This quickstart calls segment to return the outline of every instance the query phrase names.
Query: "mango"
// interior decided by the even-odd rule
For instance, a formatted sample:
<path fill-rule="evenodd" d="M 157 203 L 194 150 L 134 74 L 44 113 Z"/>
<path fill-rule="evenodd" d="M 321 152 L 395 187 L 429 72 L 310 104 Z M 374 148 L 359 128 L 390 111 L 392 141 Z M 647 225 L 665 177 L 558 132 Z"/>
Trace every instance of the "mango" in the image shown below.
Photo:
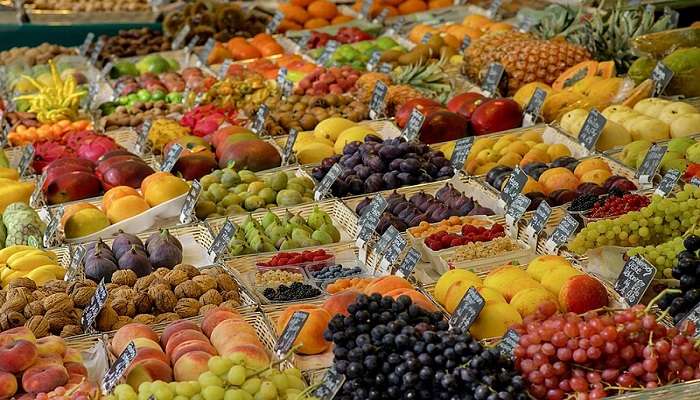
<path fill-rule="evenodd" d="M 66 238 L 77 238 L 89 235 L 99 231 L 109 226 L 110 222 L 105 214 L 100 210 L 96 208 L 86 208 L 77 212 L 67 219 L 64 228 Z"/>

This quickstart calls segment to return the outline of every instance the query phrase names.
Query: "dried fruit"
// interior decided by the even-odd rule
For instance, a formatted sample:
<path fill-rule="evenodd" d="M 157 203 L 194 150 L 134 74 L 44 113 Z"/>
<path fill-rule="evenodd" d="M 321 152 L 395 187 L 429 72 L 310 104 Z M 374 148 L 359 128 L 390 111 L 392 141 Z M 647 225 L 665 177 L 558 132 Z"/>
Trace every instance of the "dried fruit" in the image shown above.
<path fill-rule="evenodd" d="M 2 330 L 6 330 L 23 325 L 26 321 L 26 319 L 22 313 L 14 311 L 10 312 L 4 313 L 0 315 L 0 327 L 2 327 Z"/>
<path fill-rule="evenodd" d="M 218 306 L 213 304 L 207 304 L 200 307 L 199 311 L 199 315 L 202 316 L 206 315 L 206 313 L 210 311 L 218 308 Z"/>
<path fill-rule="evenodd" d="M 136 315 L 136 310 L 135 306 L 132 301 L 126 298 L 122 297 L 118 297 L 111 302 L 112 308 L 116 311 L 119 316 L 123 316 L 132 317 Z"/>
<path fill-rule="evenodd" d="M 137 313 L 142 314 L 146 314 L 150 313 L 152 308 L 153 302 L 149 296 L 145 293 L 137 292 L 133 298 L 133 302 Z"/>
<path fill-rule="evenodd" d="M 240 302 L 233 300 L 228 300 L 223 302 L 218 306 L 221 308 L 229 309 L 236 312 L 236 308 L 240 306 Z"/>
<path fill-rule="evenodd" d="M 231 276 L 225 273 L 218 273 L 216 277 L 218 289 L 222 292 L 230 291 L 234 290 L 238 291 L 238 285 Z"/>
<path fill-rule="evenodd" d="M 156 319 L 155 323 L 170 322 L 175 321 L 181 319 L 181 318 L 177 313 L 171 312 L 167 312 L 169 313 L 164 313 L 157 316 L 156 315 Z"/>
<path fill-rule="evenodd" d="M 131 318 L 127 316 L 122 316 L 118 317 L 117 322 L 110 328 L 113 330 L 117 330 L 122 327 L 132 322 Z"/>
<path fill-rule="evenodd" d="M 225 301 L 233 301 L 239 304 L 240 306 L 240 295 L 238 291 L 230 291 L 225 293 L 224 293 L 223 297 Z"/>
<path fill-rule="evenodd" d="M 46 336 L 50 334 L 50 326 L 47 320 L 43 316 L 39 315 L 35 315 L 28 319 L 25 325 L 28 328 L 34 333 L 34 336 L 38 338 Z"/>
<path fill-rule="evenodd" d="M 42 286 L 43 288 L 44 289 L 51 293 L 65 293 L 67 290 L 68 286 L 68 282 L 61 280 L 51 280 Z"/>
<path fill-rule="evenodd" d="M 136 322 L 148 325 L 155 323 L 156 319 L 156 317 L 150 314 L 138 314 L 133 318 L 133 322 Z"/>
<path fill-rule="evenodd" d="M 151 285 L 155 280 L 156 278 L 157 277 L 152 274 L 150 274 L 143 277 L 137 279 L 136 283 L 134 284 L 134 288 L 136 291 L 143 292 L 148 292 L 149 289 Z"/>
<path fill-rule="evenodd" d="M 82 308 L 86 307 L 90 302 L 94 296 L 96 291 L 96 287 L 84 286 L 76 289 L 72 293 L 72 298 L 75 306 Z"/>
<path fill-rule="evenodd" d="M 20 287 L 24 287 L 29 289 L 32 291 L 36 290 L 37 287 L 35 282 L 31 279 L 24 277 L 19 277 L 11 280 L 7 287 L 11 289 L 14 288 Z"/>
<path fill-rule="evenodd" d="M 148 290 L 148 295 L 154 302 L 161 292 L 166 292 L 171 291 L 170 286 L 166 284 L 153 284 Z"/>

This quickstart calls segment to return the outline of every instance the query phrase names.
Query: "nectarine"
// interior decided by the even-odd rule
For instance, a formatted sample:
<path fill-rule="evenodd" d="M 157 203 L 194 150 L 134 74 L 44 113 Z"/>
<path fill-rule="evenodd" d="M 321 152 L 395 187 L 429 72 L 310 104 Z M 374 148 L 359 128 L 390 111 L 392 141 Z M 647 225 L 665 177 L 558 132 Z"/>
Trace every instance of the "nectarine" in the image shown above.
<path fill-rule="evenodd" d="M 30 367 L 36 360 L 38 356 L 37 346 L 34 343 L 24 339 L 15 340 L 11 339 L 0 346 L 0 372 L 18 373 Z"/>
<path fill-rule="evenodd" d="M 219 323 L 225 320 L 232 319 L 237 319 L 242 320 L 241 316 L 237 313 L 227 309 L 217 308 L 213 310 L 206 313 L 202 322 L 202 330 L 207 336 L 211 337 L 212 333 Z"/>
<path fill-rule="evenodd" d="M 413 286 L 406 279 L 393 275 L 389 275 L 383 277 L 377 278 L 370 282 L 364 290 L 364 294 L 370 295 L 374 293 L 379 293 L 383 295 L 388 292 L 392 290 L 400 288 L 404 288 L 411 289 Z"/>
<path fill-rule="evenodd" d="M 160 340 L 161 345 L 164 347 L 166 346 L 169 339 L 172 335 L 180 331 L 185 330 L 192 330 L 201 331 L 200 327 L 195 323 L 191 321 L 187 320 L 178 320 L 171 323 L 166 327 L 161 335 Z"/>
<path fill-rule="evenodd" d="M 157 343 L 159 341 L 158 335 L 147 325 L 139 323 L 130 323 L 117 330 L 111 342 L 112 346 L 112 350 L 115 355 L 120 355 L 123 351 L 134 338 L 143 337 L 152 340 Z"/>
<path fill-rule="evenodd" d="M 559 302 L 563 310 L 567 312 L 581 313 L 598 308 L 607 306 L 609 302 L 608 294 L 604 286 L 596 279 L 587 275 L 576 275 L 568 279 L 561 288 L 559 294 Z"/>
<path fill-rule="evenodd" d="M 294 346 L 301 345 L 297 352 L 301 354 L 318 354 L 324 352 L 330 347 L 330 343 L 325 340 L 323 334 L 331 318 L 330 314 L 323 308 L 313 305 L 304 304 L 300 305 L 295 305 L 287 307 L 280 316 L 277 322 L 277 331 L 281 334 L 295 311 L 304 311 L 309 313 L 309 317 L 306 321 L 293 345 Z"/>
<path fill-rule="evenodd" d="M 349 315 L 347 308 L 350 304 L 354 303 L 358 295 L 361 294 L 359 291 L 352 289 L 346 289 L 331 296 L 326 300 L 322 306 L 331 316 L 335 316 L 336 314 Z"/>

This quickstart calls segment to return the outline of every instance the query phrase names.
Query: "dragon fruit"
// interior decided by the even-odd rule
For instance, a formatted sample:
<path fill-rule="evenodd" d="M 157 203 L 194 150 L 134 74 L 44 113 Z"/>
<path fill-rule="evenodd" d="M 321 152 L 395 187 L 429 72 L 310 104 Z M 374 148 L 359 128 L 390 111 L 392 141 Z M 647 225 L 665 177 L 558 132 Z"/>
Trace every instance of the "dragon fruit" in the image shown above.
<path fill-rule="evenodd" d="M 73 157 L 73 150 L 60 143 L 52 141 L 46 141 L 48 142 L 34 143 L 35 153 L 32 165 L 32 168 L 39 173 L 43 172 L 44 168 L 52 162 L 59 159 Z"/>
<path fill-rule="evenodd" d="M 103 136 L 96 136 L 90 141 L 83 143 L 78 149 L 77 153 L 79 157 L 95 162 L 104 154 L 110 151 L 120 148 L 111 137 Z"/>
<path fill-rule="evenodd" d="M 226 120 L 223 114 L 216 113 L 205 117 L 199 120 L 196 124 L 193 130 L 194 135 L 202 137 L 210 134 L 217 130 L 221 124 Z"/>
<path fill-rule="evenodd" d="M 87 131 L 83 131 L 73 132 L 68 134 L 63 137 L 63 142 L 73 151 L 77 151 L 82 144 L 90 141 L 97 136 L 93 131 L 85 130 Z"/>

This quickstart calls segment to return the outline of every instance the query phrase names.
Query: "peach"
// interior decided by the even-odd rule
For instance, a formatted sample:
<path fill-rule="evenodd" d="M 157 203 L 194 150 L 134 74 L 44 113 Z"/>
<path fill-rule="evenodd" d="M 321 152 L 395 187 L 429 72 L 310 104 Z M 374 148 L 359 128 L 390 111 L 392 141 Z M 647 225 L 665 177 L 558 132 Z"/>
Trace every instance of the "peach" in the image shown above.
<path fill-rule="evenodd" d="M 575 176 L 567 168 L 562 168 L 567 172 L 560 172 L 556 174 L 548 176 L 544 182 L 541 177 L 539 181 L 543 188 L 543 192 L 547 195 L 555 191 L 565 189 L 575 191 L 580 183 L 579 179 Z"/>
<path fill-rule="evenodd" d="M 560 266 L 571 266 L 570 262 L 564 257 L 556 255 L 542 255 L 531 260 L 526 269 L 526 271 L 531 277 L 541 283 L 542 278 L 554 269 Z"/>
<path fill-rule="evenodd" d="M 144 347 L 137 350 L 135 358 L 132 362 L 134 363 L 144 359 L 157 359 L 167 363 L 170 361 L 162 350 L 148 347 Z"/>
<path fill-rule="evenodd" d="M 302 345 L 296 352 L 302 354 L 310 355 L 322 353 L 330 347 L 330 343 L 324 339 L 323 333 L 331 319 L 331 315 L 324 309 L 314 305 L 302 304 L 287 307 L 280 316 L 277 322 L 277 331 L 281 334 L 295 311 L 304 311 L 309 313 L 309 316 L 292 346 Z"/>
<path fill-rule="evenodd" d="M 510 303 L 518 312 L 523 317 L 533 314 L 539 310 L 544 303 L 549 303 L 553 304 L 555 309 L 558 309 L 559 305 L 556 298 L 553 293 L 552 293 L 543 287 L 535 287 L 519 291 L 511 300 Z"/>
<path fill-rule="evenodd" d="M 189 186 L 185 180 L 168 173 L 167 175 L 160 175 L 150 180 L 144 185 L 142 181 L 142 192 L 145 200 L 149 206 L 153 207 L 184 194 L 189 190 Z M 113 203 L 116 205 L 119 200 Z"/>
<path fill-rule="evenodd" d="M 212 333 L 219 323 L 225 320 L 232 319 L 242 319 L 239 314 L 230 310 L 225 309 L 221 308 L 217 308 L 213 310 L 206 313 L 201 325 L 202 327 L 202 331 L 210 338 Z"/>
<path fill-rule="evenodd" d="M 444 307 L 448 312 L 453 313 L 456 308 L 470 286 L 474 286 L 477 291 L 484 299 L 486 304 L 503 303 L 507 302 L 501 293 L 494 289 L 489 287 L 478 285 L 465 285 L 457 282 L 449 289 L 452 291 L 448 291 L 447 301 Z"/>
<path fill-rule="evenodd" d="M 583 160 L 578 164 L 574 170 L 573 174 L 579 179 L 585 174 L 590 171 L 597 170 L 605 170 L 610 172 L 610 168 L 608 164 L 603 160 L 599 158 L 591 158 Z"/>
<path fill-rule="evenodd" d="M 38 356 L 37 348 L 35 344 L 25 339 L 20 339 L 16 340 L 9 340 L 0 346 L 0 372 L 18 373 L 24 370 L 33 364 L 36 360 Z"/>
<path fill-rule="evenodd" d="M 201 331 L 195 330 L 184 330 L 176 333 L 170 337 L 166 346 L 165 351 L 166 355 L 170 358 L 172 352 L 178 345 L 187 341 L 194 340 L 199 340 L 209 344 L 209 340 Z"/>
<path fill-rule="evenodd" d="M 30 329 L 25 326 L 21 326 L 7 330 L 1 333 L 0 334 L 0 346 L 2 346 L 6 341 L 13 340 L 23 339 L 35 343 L 36 341 L 36 337 Z"/>
<path fill-rule="evenodd" d="M 147 348 L 153 348 L 153 349 L 162 351 L 162 348 L 160 346 L 157 341 L 154 341 L 150 339 L 144 338 L 137 338 L 133 339 L 134 346 L 135 344 L 136 349 Z"/>
<path fill-rule="evenodd" d="M 112 339 L 112 350 L 115 355 L 119 355 L 128 345 L 134 338 L 142 337 L 158 342 L 158 336 L 155 331 L 147 325 L 139 323 L 131 323 L 122 327 L 117 331 Z"/>
<path fill-rule="evenodd" d="M 522 323 L 522 319 L 516 308 L 507 303 L 494 303 L 485 305 L 476 321 L 470 328 L 470 332 L 475 338 L 479 340 L 491 338 L 501 337 L 511 325 Z"/>
<path fill-rule="evenodd" d="M 79 375 L 84 377 L 88 377 L 88 372 L 86 368 L 83 364 L 79 363 L 69 362 L 64 364 L 64 366 L 69 374 L 70 375 Z"/>
<path fill-rule="evenodd" d="M 49 364 L 43 365 L 36 365 L 29 368 L 22 374 L 22 386 L 25 391 L 32 393 L 49 392 L 59 386 L 65 385 L 68 381 L 69 378 L 68 373 L 65 367 L 61 365 Z"/>
<path fill-rule="evenodd" d="M 386 295 L 396 299 L 404 295 L 409 297 L 412 301 L 412 303 L 422 308 L 427 311 L 431 312 L 438 311 L 437 307 L 421 293 L 413 289 L 405 289 L 401 288 L 399 289 L 395 289 L 385 294 Z"/>
<path fill-rule="evenodd" d="M 63 357 L 63 361 L 64 363 L 69 362 L 73 362 L 82 363 L 83 361 L 82 356 L 79 350 L 72 348 L 67 348 Z"/>
<path fill-rule="evenodd" d="M 214 348 L 209 342 L 205 342 L 200 340 L 191 340 L 182 343 L 175 347 L 171 353 L 170 358 L 171 364 L 175 363 L 180 357 L 189 352 L 196 351 L 201 351 L 206 352 L 212 355 L 217 355 L 217 352 Z"/>
<path fill-rule="evenodd" d="M 246 367 L 255 370 L 260 370 L 265 369 L 269 366 L 270 362 L 269 356 L 264 348 L 251 344 L 238 344 L 225 349 L 225 353 L 221 354 L 230 358 L 235 359 L 239 358 L 243 360 Z"/>
<path fill-rule="evenodd" d="M 152 382 L 158 380 L 169 382 L 173 380 L 173 372 L 170 366 L 166 363 L 160 360 L 154 359 L 144 359 L 137 363 L 132 363 L 126 373 L 126 383 L 132 386 L 136 390 L 141 383 L 146 382 Z"/>
<path fill-rule="evenodd" d="M 176 381 L 188 381 L 197 380 L 200 375 L 208 370 L 208 361 L 212 356 L 211 354 L 201 351 L 195 351 L 184 354 L 180 357 L 174 365 L 173 370 L 173 374 Z"/>
<path fill-rule="evenodd" d="M 531 278 L 529 276 L 523 269 L 515 266 L 503 266 L 491 271 L 484 280 L 484 285 L 493 288 L 503 295 L 506 301 L 508 301 L 519 291 L 527 288 L 539 286 L 539 283 Z"/>
<path fill-rule="evenodd" d="M 216 339 L 211 343 L 220 353 L 232 344 L 252 344 L 262 346 L 262 344 L 256 334 L 246 330 L 241 330 L 234 329 L 225 331 L 225 335 L 216 334 Z"/>
<path fill-rule="evenodd" d="M 436 283 L 433 293 L 435 298 L 440 304 L 444 304 L 446 300 L 447 291 L 453 283 L 464 280 L 472 282 L 474 285 L 481 284 L 482 280 L 474 273 L 465 269 L 453 269 L 443 274 Z"/>
<path fill-rule="evenodd" d="M 347 308 L 350 304 L 354 303 L 356 298 L 362 292 L 350 288 L 334 294 L 327 299 L 322 306 L 331 316 L 335 316 L 336 314 L 349 315 Z"/>
<path fill-rule="evenodd" d="M 581 183 L 595 183 L 602 186 L 609 177 L 613 175 L 611 173 L 609 170 L 598 169 L 585 172 L 580 178 Z"/>
<path fill-rule="evenodd" d="M 13 397 L 17 391 L 18 387 L 17 379 L 13 374 L 5 372 L 0 372 L 0 399 L 8 399 Z"/>
<path fill-rule="evenodd" d="M 56 355 L 43 355 L 38 357 L 32 366 L 39 365 L 45 365 L 49 364 L 60 365 L 64 365 L 64 362 L 60 356 Z"/>
<path fill-rule="evenodd" d="M 410 289 L 413 287 L 406 279 L 393 275 L 377 278 L 370 282 L 364 290 L 364 294 L 370 295 L 374 293 L 379 293 L 383 295 L 388 292 L 395 289 L 402 288 Z"/>
<path fill-rule="evenodd" d="M 213 346 L 218 349 L 223 347 L 228 341 L 228 337 L 238 332 L 247 333 L 252 336 L 258 337 L 257 336 L 254 328 L 249 325 L 246 321 L 237 319 L 228 319 L 230 320 L 225 320 L 218 324 L 211 333 L 210 340 Z"/>
<path fill-rule="evenodd" d="M 37 339 L 36 345 L 38 351 L 38 355 L 43 355 L 54 354 L 58 355 L 62 358 L 64 355 L 67 347 L 63 338 L 56 336 L 52 335 Z"/>
<path fill-rule="evenodd" d="M 587 275 L 578 275 L 569 278 L 560 289 L 559 296 L 559 302 L 564 311 L 568 312 L 581 313 L 598 308 L 607 306 L 609 302 L 607 291 L 603 285 L 596 279 Z"/>
<path fill-rule="evenodd" d="M 570 266 L 563 266 L 563 265 L 552 270 L 546 275 L 542 279 L 542 285 L 548 290 L 557 296 L 559 295 L 561 289 L 564 285 L 567 280 L 572 277 L 578 275 L 582 275 L 582 272 L 579 271 Z"/>
<path fill-rule="evenodd" d="M 171 323 L 166 327 L 161 335 L 160 340 L 161 346 L 165 347 L 170 337 L 174 334 L 180 331 L 185 330 L 190 330 L 201 331 L 200 327 L 195 323 L 189 320 L 178 320 Z"/>
<path fill-rule="evenodd" d="M 35 400 L 35 394 L 29 393 L 25 393 L 18 397 L 17 396 L 16 400 Z"/>

